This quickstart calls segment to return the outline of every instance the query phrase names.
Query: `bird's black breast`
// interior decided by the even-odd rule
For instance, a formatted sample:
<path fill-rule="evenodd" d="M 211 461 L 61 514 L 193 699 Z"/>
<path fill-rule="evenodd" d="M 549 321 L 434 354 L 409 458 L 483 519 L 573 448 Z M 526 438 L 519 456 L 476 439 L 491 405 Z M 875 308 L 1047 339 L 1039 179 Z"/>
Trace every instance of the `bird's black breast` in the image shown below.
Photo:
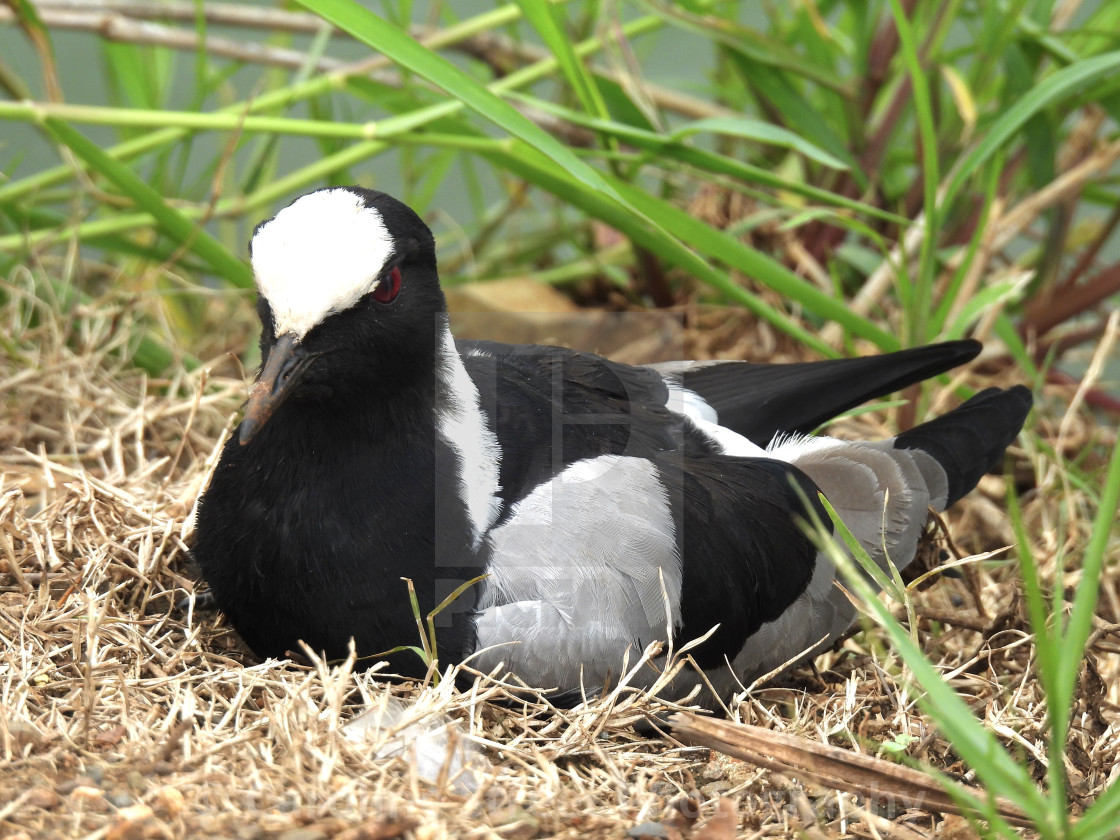
<path fill-rule="evenodd" d="M 316 412 L 329 416 L 329 431 L 319 428 L 326 417 L 300 417 L 309 407 L 285 406 L 250 444 L 242 447 L 232 436 L 199 506 L 193 554 L 220 607 L 253 651 L 264 658 L 299 650 L 300 640 L 332 659 L 346 657 L 351 636 L 360 656 L 372 656 L 399 646 L 420 643 L 404 577 L 412 579 L 424 615 L 460 582 L 478 574 L 464 507 L 451 494 L 458 493 L 456 456 L 439 441 L 430 424 L 416 423 L 388 438 L 365 423 L 350 425 L 335 412 Z M 446 615 L 438 632 L 441 650 L 454 657 L 472 643 L 466 614 L 474 593 L 468 592 L 457 602 L 458 616 Z M 408 652 L 389 660 L 398 673 L 423 672 L 419 658 Z"/>

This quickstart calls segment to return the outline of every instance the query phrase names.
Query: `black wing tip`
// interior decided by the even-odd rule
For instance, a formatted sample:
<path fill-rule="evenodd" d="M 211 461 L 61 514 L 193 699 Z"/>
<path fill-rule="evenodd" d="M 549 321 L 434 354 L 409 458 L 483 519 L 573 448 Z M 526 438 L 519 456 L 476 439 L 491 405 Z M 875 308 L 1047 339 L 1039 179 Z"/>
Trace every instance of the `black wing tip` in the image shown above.
<path fill-rule="evenodd" d="M 968 338 L 940 342 L 903 349 L 884 354 L 880 357 L 911 358 L 916 362 L 921 359 L 927 360 L 924 365 L 914 364 L 914 373 L 928 378 L 973 360 L 982 352 L 983 344 L 978 340 Z M 865 358 L 878 358 L 873 356 Z"/>
<path fill-rule="evenodd" d="M 1007 448 L 1018 436 L 1033 406 L 1033 394 L 1026 386 L 1017 385 L 1007 389 L 992 387 L 979 392 L 956 409 L 899 435 L 895 440 L 895 447 L 901 449 L 919 449 L 933 457 L 945 472 L 949 488 L 946 507 L 955 503 L 974 488 L 982 476 L 996 467 L 1001 461 Z"/>
<path fill-rule="evenodd" d="M 972 360 L 978 356 L 983 349 L 983 345 L 980 341 L 969 338 L 943 342 L 931 346 L 941 347 L 951 351 L 951 355 L 958 360 L 958 365 Z"/>
<path fill-rule="evenodd" d="M 809 432 L 855 406 L 937 376 L 976 358 L 984 347 L 979 341 L 967 338 L 909 348 L 878 355 L 784 364 L 729 361 L 682 370 L 678 380 L 705 399 L 718 413 L 721 423 L 762 446 L 768 444 L 778 432 Z"/>
<path fill-rule="evenodd" d="M 1033 406 L 1034 399 L 1032 391 L 1024 385 L 1015 385 L 1008 388 L 991 387 L 981 390 L 952 412 L 977 411 L 981 409 L 993 409 L 1000 412 L 999 428 L 1007 430 L 1012 441 L 1023 425 Z"/>

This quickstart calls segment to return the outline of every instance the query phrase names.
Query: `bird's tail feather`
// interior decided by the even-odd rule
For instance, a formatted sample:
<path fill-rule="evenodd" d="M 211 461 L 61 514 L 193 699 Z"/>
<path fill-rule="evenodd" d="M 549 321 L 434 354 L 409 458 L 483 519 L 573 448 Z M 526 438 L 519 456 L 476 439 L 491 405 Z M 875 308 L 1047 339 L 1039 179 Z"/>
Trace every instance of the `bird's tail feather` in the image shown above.
<path fill-rule="evenodd" d="M 946 507 L 956 502 L 976 486 L 982 476 L 999 464 L 1005 450 L 1016 438 L 1032 406 L 1032 396 L 1029 390 L 1021 385 L 1005 390 L 990 388 L 980 392 L 954 410 L 899 435 L 894 440 L 894 448 L 918 450 L 930 455 L 944 470 L 948 486 Z"/>

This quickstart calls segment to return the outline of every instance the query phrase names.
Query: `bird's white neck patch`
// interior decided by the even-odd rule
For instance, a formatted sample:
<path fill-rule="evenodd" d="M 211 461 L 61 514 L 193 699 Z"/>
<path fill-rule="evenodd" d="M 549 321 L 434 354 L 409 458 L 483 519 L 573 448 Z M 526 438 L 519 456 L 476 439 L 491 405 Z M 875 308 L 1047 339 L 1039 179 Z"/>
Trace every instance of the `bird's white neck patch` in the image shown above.
<path fill-rule="evenodd" d="M 257 230 L 252 241 L 252 263 L 259 291 L 271 306 L 276 336 L 291 332 L 302 339 L 309 330 L 331 314 L 346 310 L 375 287 L 378 276 L 394 252 L 393 241 L 379 212 L 364 205 L 361 196 L 342 188 L 313 192 L 298 199 Z"/>
<path fill-rule="evenodd" d="M 481 407 L 479 392 L 464 365 L 449 330 L 445 329 L 439 337 L 438 369 L 445 391 L 445 402 L 437 411 L 437 431 L 460 459 L 459 490 L 473 528 L 473 548 L 477 550 L 482 539 L 501 513 L 499 474 L 502 452 L 495 433 L 488 426 Z"/>

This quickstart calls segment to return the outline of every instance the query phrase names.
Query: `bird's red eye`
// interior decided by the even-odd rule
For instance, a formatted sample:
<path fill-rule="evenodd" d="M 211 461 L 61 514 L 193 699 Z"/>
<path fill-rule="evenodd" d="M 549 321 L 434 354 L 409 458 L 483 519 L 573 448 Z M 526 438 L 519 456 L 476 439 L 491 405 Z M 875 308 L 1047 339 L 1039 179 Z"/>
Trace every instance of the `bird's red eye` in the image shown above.
<path fill-rule="evenodd" d="M 371 294 L 374 300 L 384 304 L 392 302 L 398 295 L 400 291 L 402 279 L 401 272 L 399 267 L 393 267 L 390 272 L 388 277 L 380 283 L 377 287 Z"/>

